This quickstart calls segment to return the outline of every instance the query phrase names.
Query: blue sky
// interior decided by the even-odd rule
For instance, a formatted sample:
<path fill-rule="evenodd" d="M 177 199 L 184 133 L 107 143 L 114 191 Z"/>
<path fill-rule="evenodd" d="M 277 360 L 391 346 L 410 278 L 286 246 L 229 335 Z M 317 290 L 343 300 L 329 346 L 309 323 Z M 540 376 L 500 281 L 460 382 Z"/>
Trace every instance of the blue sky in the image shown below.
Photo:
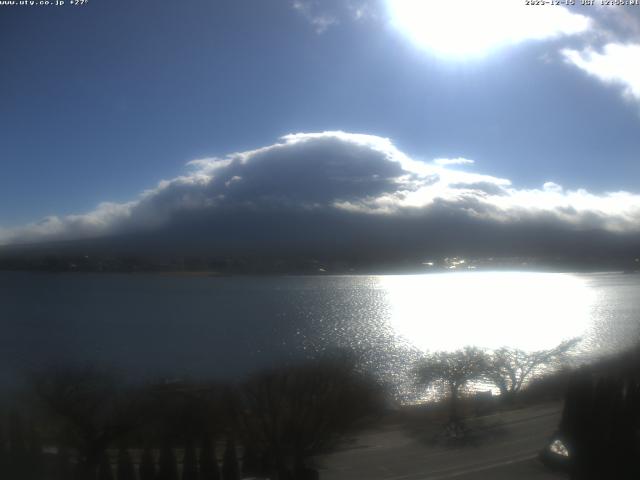
<path fill-rule="evenodd" d="M 79 215 L 99 214 L 101 201 L 127 212 L 162 181 L 193 175 L 212 175 L 211 160 L 276 144 L 283 135 L 301 132 L 346 132 L 389 139 L 396 152 L 433 167 L 435 159 L 466 159 L 472 162 L 440 162 L 440 167 L 509 181 L 509 202 L 492 202 L 505 210 L 530 198 L 554 211 L 571 207 L 614 217 L 632 229 L 640 217 L 640 160 L 640 7 L 591 8 L 547 6 L 525 12 L 519 32 L 500 32 L 512 13 L 502 0 L 491 0 L 501 8 L 487 9 L 489 16 L 474 20 L 477 36 L 455 29 L 471 19 L 462 0 L 457 14 L 440 10 L 443 2 L 389 1 L 235 0 L 148 1 L 91 0 L 85 6 L 44 7 L 0 6 L 0 39 L 7 48 L 0 49 L 0 231 L 9 242 L 51 233 L 37 229 L 41 219 L 56 219 L 55 235 L 62 235 Z M 437 26 L 440 17 L 446 34 L 417 38 L 410 28 L 432 32 Z M 112 219 L 100 217 L 101 230 L 87 230 L 88 234 L 110 232 Z M 376 140 L 367 141 L 376 153 L 386 149 Z M 360 209 L 372 208 L 369 196 L 358 205 Z M 186 162 L 205 158 L 194 171 Z M 356 137 L 334 136 L 342 141 L 358 143 Z M 334 197 L 332 205 L 354 200 Z M 497 37 L 485 38 L 486 31 L 497 31 Z M 548 31 L 549 23 L 557 22 L 557 31 Z M 617 205 L 607 196 L 617 191 Z M 314 142 L 319 137 L 297 137 Z"/>

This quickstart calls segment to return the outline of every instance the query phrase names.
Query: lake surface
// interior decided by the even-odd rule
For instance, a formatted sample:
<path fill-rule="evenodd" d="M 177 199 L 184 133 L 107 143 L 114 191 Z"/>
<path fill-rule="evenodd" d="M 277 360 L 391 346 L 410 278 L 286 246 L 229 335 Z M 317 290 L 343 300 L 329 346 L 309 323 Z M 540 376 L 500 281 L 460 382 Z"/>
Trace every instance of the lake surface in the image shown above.
<path fill-rule="evenodd" d="M 18 373 L 57 363 L 85 363 L 121 369 L 129 374 L 145 376 L 210 376 L 231 378 L 267 366 L 314 356 L 327 349 L 346 348 L 360 352 L 373 369 L 385 375 L 402 377 L 415 355 L 424 350 L 449 350 L 472 344 L 489 348 L 506 345 L 529 349 L 549 348 L 567 338 L 582 334 L 593 351 L 622 347 L 640 337 L 640 275 L 491 272 L 379 276 L 225 277 L 94 274 L 61 274 L 0 272 L 0 380 L 11 382 Z"/>

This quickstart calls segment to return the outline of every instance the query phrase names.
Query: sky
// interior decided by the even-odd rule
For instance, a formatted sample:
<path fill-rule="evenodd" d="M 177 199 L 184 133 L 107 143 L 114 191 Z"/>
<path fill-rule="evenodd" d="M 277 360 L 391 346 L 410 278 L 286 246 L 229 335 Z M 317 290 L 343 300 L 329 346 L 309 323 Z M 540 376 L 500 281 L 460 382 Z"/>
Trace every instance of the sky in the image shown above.
<path fill-rule="evenodd" d="M 318 212 L 366 217 L 371 224 L 393 218 L 412 218 L 421 225 L 443 212 L 475 222 L 530 228 L 549 222 L 571 231 L 638 234 L 640 226 L 640 6 L 528 6 L 518 0 L 459 1 L 403 0 L 223 0 L 157 1 L 89 0 L 85 5 L 11 5 L 0 1 L 0 41 L 12 47 L 0 49 L 0 244 L 88 238 L 178 226 L 175 219 L 199 217 L 204 223 L 230 212 L 313 215 Z"/>

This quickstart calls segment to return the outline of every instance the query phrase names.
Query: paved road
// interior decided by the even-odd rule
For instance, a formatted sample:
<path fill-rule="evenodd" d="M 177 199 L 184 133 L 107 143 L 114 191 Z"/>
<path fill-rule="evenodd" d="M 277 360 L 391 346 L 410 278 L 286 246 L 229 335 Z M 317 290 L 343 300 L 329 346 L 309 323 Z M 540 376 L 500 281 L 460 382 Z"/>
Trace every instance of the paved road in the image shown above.
<path fill-rule="evenodd" d="M 545 444 L 557 427 L 560 414 L 560 404 L 555 404 L 528 408 L 482 418 L 479 423 L 483 425 L 484 439 L 475 446 L 448 448 L 431 446 L 399 425 L 388 425 L 381 429 L 363 433 L 351 447 L 323 459 L 322 480 L 442 480 L 446 479 L 467 480 L 489 479 L 494 480 L 509 479 L 526 480 L 530 479 L 547 480 L 561 479 L 566 477 L 547 471 L 536 458 L 539 451 Z"/>

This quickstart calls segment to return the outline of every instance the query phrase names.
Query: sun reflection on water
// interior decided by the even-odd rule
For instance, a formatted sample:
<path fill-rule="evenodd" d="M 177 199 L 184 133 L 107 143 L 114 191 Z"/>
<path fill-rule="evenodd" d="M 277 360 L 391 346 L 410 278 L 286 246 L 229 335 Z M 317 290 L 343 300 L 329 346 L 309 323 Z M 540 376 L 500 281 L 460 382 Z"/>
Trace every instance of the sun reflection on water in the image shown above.
<path fill-rule="evenodd" d="M 570 274 L 522 272 L 471 272 L 415 275 L 379 276 L 380 287 L 386 291 L 388 308 L 388 320 L 395 333 L 417 348 L 424 350 L 454 350 L 469 344 L 491 349 L 506 346 L 530 350 L 550 348 L 568 338 L 581 335 L 589 328 L 596 294 L 584 279 Z"/>

